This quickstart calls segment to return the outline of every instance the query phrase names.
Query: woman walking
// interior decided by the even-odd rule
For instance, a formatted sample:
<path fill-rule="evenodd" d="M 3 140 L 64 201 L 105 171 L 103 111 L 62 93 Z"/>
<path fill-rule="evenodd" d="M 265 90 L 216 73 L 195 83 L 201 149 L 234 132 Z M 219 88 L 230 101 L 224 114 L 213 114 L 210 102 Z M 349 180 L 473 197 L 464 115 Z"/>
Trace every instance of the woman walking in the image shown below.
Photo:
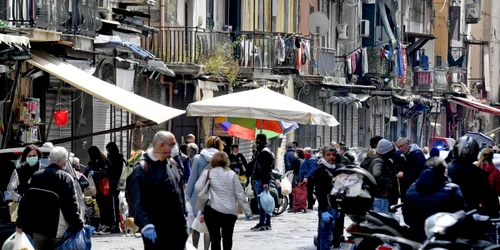
<path fill-rule="evenodd" d="M 221 237 L 224 250 L 232 250 L 232 241 L 233 233 L 238 214 L 237 203 L 239 203 L 245 212 L 247 218 L 250 218 L 251 212 L 247 199 L 236 173 L 229 168 L 230 163 L 228 155 L 224 152 L 216 152 L 210 162 L 211 169 L 205 170 L 197 182 L 195 187 L 197 194 L 201 191 L 205 185 L 207 179 L 210 179 L 209 194 L 210 202 L 205 208 L 204 212 L 205 222 L 209 231 L 212 244 L 211 250 L 221 250 Z"/>
<path fill-rule="evenodd" d="M 109 142 L 106 146 L 107 156 L 111 164 L 111 167 L 109 171 L 109 177 L 110 193 L 112 197 L 112 206 L 114 214 L 113 221 L 111 228 L 111 233 L 120 233 L 120 220 L 119 199 L 119 195 L 118 184 L 124 167 L 126 167 L 126 162 L 117 145 L 113 142 Z"/>
<path fill-rule="evenodd" d="M 42 154 L 36 145 L 28 145 L 24 150 L 21 156 L 20 167 L 13 171 L 11 175 L 7 190 L 11 200 L 18 203 L 21 199 L 29 189 L 29 185 L 28 183 L 34 173 L 42 168 L 42 164 L 40 162 L 41 157 L 42 159 Z"/>
<path fill-rule="evenodd" d="M 102 154 L 100 150 L 95 146 L 91 146 L 88 150 L 90 160 L 88 164 L 89 168 L 86 176 L 91 175 L 96 185 L 97 190 L 96 199 L 99 209 L 100 221 L 100 225 L 95 232 L 97 234 L 111 234 L 111 227 L 115 224 L 114 219 L 115 215 L 114 214 L 113 203 L 111 193 L 109 172 L 111 168 L 111 164 L 106 156 Z"/>

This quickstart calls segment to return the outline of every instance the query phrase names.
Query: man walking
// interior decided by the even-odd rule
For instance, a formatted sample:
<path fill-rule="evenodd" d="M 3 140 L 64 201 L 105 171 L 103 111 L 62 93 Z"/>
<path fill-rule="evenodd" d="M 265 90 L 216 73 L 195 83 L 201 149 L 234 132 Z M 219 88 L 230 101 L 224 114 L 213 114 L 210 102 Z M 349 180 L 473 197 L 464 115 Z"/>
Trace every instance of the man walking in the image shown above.
<path fill-rule="evenodd" d="M 285 169 L 285 173 L 289 171 L 293 171 L 292 163 L 295 161 L 295 149 L 293 144 L 292 143 L 288 143 L 286 144 L 287 148 L 287 151 L 284 156 Z"/>
<path fill-rule="evenodd" d="M 255 181 L 255 187 L 256 195 L 257 199 L 264 190 L 268 190 L 271 177 L 271 172 L 274 167 L 274 155 L 267 146 L 267 136 L 264 134 L 258 134 L 256 137 L 256 153 L 253 170 L 253 177 L 252 177 Z M 260 204 L 259 201 L 259 213 L 260 217 L 259 222 L 255 227 L 251 228 L 251 230 L 256 231 L 260 231 L 271 230 L 271 215 L 267 214 Z"/>
<path fill-rule="evenodd" d="M 68 228 L 73 232 L 77 232 L 83 228 L 83 222 L 80 217 L 80 211 L 76 197 L 74 184 L 72 176 L 62 169 L 66 166 L 66 162 L 68 158 L 68 153 L 66 149 L 62 147 L 54 147 L 50 153 L 49 158 L 50 165 L 42 170 L 35 172 L 30 181 L 30 189 L 20 202 L 18 214 L 19 216 L 16 223 L 16 229 L 20 234 L 23 230 L 34 234 L 35 249 L 40 250 L 54 250 Z"/>
<path fill-rule="evenodd" d="M 153 141 L 153 147 L 147 150 L 142 159 L 138 163 L 131 176 L 130 191 L 130 203 L 131 215 L 135 218 L 135 223 L 141 230 L 145 250 L 158 250 L 163 249 L 184 250 L 187 238 L 188 238 L 185 211 L 182 171 L 172 159 L 172 154 L 179 150 L 174 135 L 167 131 L 160 131 L 155 134 Z"/>
<path fill-rule="evenodd" d="M 401 199 L 404 203 L 405 199 L 405 195 L 410 185 L 414 183 L 419 177 L 421 173 L 425 168 L 424 163 L 425 165 L 426 160 L 424 155 L 421 149 L 415 144 L 410 144 L 409 138 L 400 138 L 397 142 L 397 147 L 401 153 L 400 158 L 395 161 L 399 164 L 396 166 L 397 176 L 398 180 L 399 178 L 400 186 Z"/>

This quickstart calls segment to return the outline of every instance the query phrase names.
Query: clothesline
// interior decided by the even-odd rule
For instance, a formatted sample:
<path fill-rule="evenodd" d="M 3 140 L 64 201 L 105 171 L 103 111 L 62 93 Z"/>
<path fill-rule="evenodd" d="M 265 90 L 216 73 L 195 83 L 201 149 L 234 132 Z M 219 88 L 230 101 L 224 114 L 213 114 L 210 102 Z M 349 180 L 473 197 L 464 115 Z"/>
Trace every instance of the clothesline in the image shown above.
<path fill-rule="evenodd" d="M 344 54 L 344 56 L 338 56 L 340 57 L 344 57 L 344 58 L 348 56 L 357 51 L 363 47 L 365 46 L 361 46 L 357 47 L 357 48 L 353 50 L 348 53 Z M 388 40 L 380 43 L 378 43 L 374 46 L 376 47 L 387 44 L 392 40 Z"/>

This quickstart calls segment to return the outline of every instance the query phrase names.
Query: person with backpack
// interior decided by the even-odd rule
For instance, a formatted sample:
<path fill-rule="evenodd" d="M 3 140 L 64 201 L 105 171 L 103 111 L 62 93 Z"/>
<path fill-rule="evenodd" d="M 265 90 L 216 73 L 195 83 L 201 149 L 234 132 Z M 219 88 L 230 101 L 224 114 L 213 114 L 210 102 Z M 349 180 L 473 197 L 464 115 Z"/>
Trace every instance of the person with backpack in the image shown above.
<path fill-rule="evenodd" d="M 271 172 L 274 167 L 274 163 L 275 159 L 273 154 L 267 146 L 267 136 L 264 134 L 258 134 L 256 137 L 256 143 L 257 147 L 253 170 L 253 175 L 252 179 L 255 181 L 255 185 L 256 197 L 258 197 L 264 190 L 268 190 L 271 177 Z M 254 227 L 250 229 L 253 231 L 260 231 L 271 230 L 271 215 L 267 214 L 259 203 L 259 212 L 260 216 L 259 223 Z"/>
<path fill-rule="evenodd" d="M 127 183 L 129 199 L 129 209 L 136 225 L 140 228 L 145 250 L 157 250 L 161 249 L 184 250 L 188 239 L 187 224 L 185 214 L 186 208 L 185 204 L 182 171 L 176 162 L 172 159 L 172 155 L 178 153 L 179 149 L 173 134 L 167 131 L 160 131 L 155 134 L 153 141 L 153 147 L 149 149 L 143 154 L 142 158 L 136 165 Z"/>
<path fill-rule="evenodd" d="M 207 140 L 205 144 L 205 148 L 201 150 L 200 154 L 196 155 L 194 158 L 192 167 L 191 171 L 191 175 L 187 184 L 186 191 L 186 195 L 192 207 L 193 213 L 195 216 L 198 215 L 198 211 L 196 208 L 197 194 L 195 190 L 195 185 L 198 180 L 202 174 L 204 170 L 209 169 L 210 167 L 210 162 L 216 152 L 223 151 L 224 145 L 222 139 L 217 136 L 210 136 Z M 192 234 L 193 244 L 197 249 L 200 237 L 200 233 L 193 229 Z M 208 249 L 210 245 L 210 239 L 209 234 L 204 234 L 204 249 Z"/>

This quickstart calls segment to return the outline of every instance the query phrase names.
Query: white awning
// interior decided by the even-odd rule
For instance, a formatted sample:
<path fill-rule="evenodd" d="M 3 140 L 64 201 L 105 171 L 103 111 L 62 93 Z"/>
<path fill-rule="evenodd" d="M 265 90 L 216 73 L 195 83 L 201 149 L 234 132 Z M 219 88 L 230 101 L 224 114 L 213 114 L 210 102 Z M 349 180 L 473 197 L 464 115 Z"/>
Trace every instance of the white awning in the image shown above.
<path fill-rule="evenodd" d="M 114 85 L 108 83 L 85 72 L 67 63 L 62 60 L 42 51 L 32 51 L 32 60 L 27 61 L 31 64 L 53 75 L 76 88 L 85 92 L 119 108 L 126 110 L 141 117 L 151 120 L 159 124 L 174 118 L 185 113 L 185 111 L 168 107 L 153 101 L 130 92 Z"/>

